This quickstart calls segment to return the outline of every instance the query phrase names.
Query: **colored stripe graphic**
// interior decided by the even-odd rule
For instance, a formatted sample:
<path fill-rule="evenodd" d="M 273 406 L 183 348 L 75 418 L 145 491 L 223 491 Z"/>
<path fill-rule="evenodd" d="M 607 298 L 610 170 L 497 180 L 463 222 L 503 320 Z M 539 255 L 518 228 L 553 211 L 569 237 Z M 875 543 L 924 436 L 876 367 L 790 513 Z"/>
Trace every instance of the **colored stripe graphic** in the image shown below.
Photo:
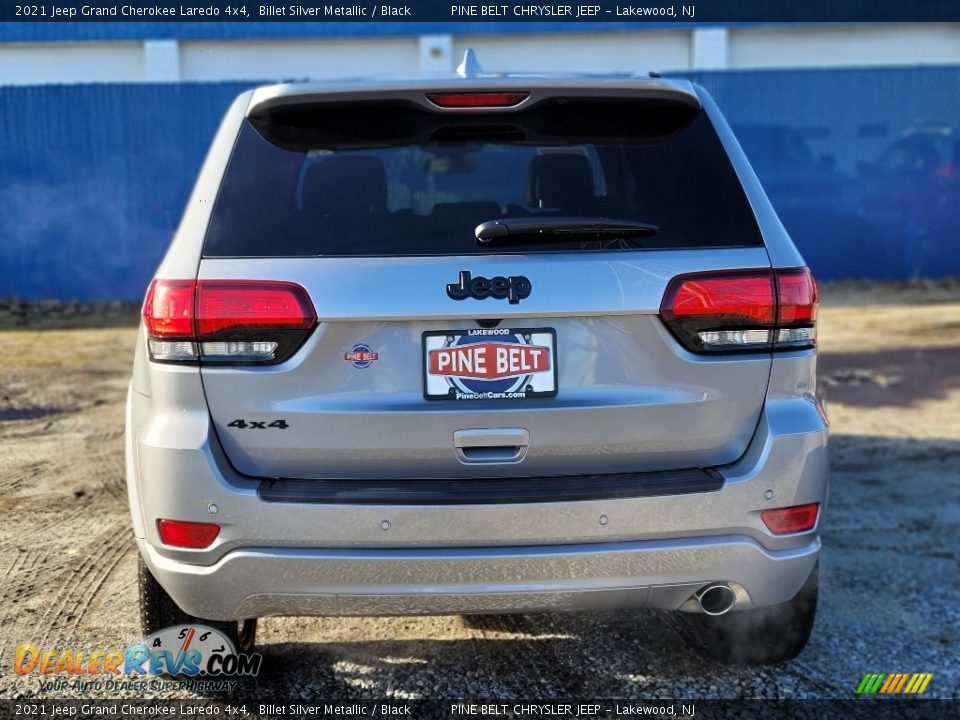
<path fill-rule="evenodd" d="M 895 686 L 890 692 L 896 693 L 900 693 L 903 687 L 908 679 L 908 675 L 905 673 L 903 673 Z"/>
<path fill-rule="evenodd" d="M 885 674 L 881 673 L 866 673 L 857 690 L 857 693 L 866 694 L 872 694 L 876 692 L 880 684 L 885 677 Z"/>
<path fill-rule="evenodd" d="M 932 673 L 893 673 L 889 674 L 883 673 L 866 673 L 856 689 L 857 694 L 916 694 L 924 693 L 932 678 Z"/>

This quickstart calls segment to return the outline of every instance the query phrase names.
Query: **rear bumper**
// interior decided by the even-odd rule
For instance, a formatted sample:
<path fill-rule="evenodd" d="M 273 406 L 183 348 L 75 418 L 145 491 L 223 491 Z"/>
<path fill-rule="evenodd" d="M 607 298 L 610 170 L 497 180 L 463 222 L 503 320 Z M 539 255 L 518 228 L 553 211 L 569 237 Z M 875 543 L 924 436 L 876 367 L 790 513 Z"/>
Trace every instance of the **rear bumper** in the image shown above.
<path fill-rule="evenodd" d="M 711 491 L 553 502 L 503 502 L 484 504 L 362 504 L 264 500 L 259 481 L 237 475 L 222 456 L 205 410 L 179 412 L 176 425 L 152 420 L 149 399 L 132 391 L 128 419 L 128 481 L 132 516 L 141 554 L 160 583 L 186 612 L 214 620 L 270 615 L 367 615 L 499 612 L 634 606 L 678 609 L 698 589 L 712 582 L 736 583 L 738 608 L 775 604 L 792 598 L 809 575 L 819 552 L 818 528 L 789 537 L 769 534 L 759 517 L 764 509 L 825 501 L 828 481 L 826 424 L 810 396 L 769 396 L 754 438 L 741 460 L 716 469 L 723 477 L 722 487 Z M 206 550 L 181 550 L 163 546 L 155 529 L 159 517 L 221 524 L 220 536 Z"/>
<path fill-rule="evenodd" d="M 821 543 L 816 539 L 797 549 L 769 552 L 747 538 L 721 537 L 716 538 L 569 546 L 376 550 L 364 549 L 246 549 L 229 552 L 213 566 L 190 565 L 163 557 L 142 539 L 139 547 L 158 580 L 185 610 L 202 618 L 235 619 L 276 615 L 400 615 L 614 609 L 626 607 L 676 609 L 709 581 L 731 582 L 746 592 L 738 592 L 738 609 L 787 601 L 794 595 L 815 564 Z"/>

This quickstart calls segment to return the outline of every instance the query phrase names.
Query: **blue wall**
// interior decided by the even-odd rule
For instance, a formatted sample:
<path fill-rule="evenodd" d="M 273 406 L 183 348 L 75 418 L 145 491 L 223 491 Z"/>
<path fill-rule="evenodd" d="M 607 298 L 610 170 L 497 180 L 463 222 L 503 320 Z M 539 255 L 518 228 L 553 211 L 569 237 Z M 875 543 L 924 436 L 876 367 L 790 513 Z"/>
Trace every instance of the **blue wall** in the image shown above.
<path fill-rule="evenodd" d="M 735 128 L 788 229 L 819 278 L 863 277 L 878 278 L 960 275 L 960 138 L 960 67 L 719 72 L 685 74 L 709 89 Z M 0 297 L 138 301 L 169 240 L 217 122 L 232 98 L 252 83 L 0 87 Z"/>
<path fill-rule="evenodd" d="M 141 299 L 146 285 L 165 251 L 221 115 L 235 96 L 249 87 L 250 83 L 48 86 L 0 88 L 0 239 L 0 297 L 79 299 L 88 300 Z"/>
<path fill-rule="evenodd" d="M 477 35 L 489 34 L 571 32 L 635 32 L 639 30 L 656 30 L 675 27 L 679 24 L 688 29 L 713 25 L 734 26 L 758 23 L 656 22 L 583 22 L 538 20 L 534 22 L 510 21 L 501 22 L 485 19 L 472 22 L 424 22 L 408 21 L 398 22 L 354 21 L 350 22 L 312 21 L 281 21 L 143 22 L 126 20 L 121 22 L 80 21 L 50 22 L 4 22 L 0 29 L 0 42 L 56 42 L 159 39 L 210 40 L 376 36 L 398 36 L 432 34 Z M 438 1 L 445 18 L 450 12 L 450 3 Z M 763 23 L 773 25 L 787 23 Z"/>
<path fill-rule="evenodd" d="M 682 75 L 704 86 L 714 97 L 735 131 L 784 223 L 809 264 L 820 278 L 870 278 L 893 279 L 960 275 L 960 66 L 895 68 L 701 72 Z"/>

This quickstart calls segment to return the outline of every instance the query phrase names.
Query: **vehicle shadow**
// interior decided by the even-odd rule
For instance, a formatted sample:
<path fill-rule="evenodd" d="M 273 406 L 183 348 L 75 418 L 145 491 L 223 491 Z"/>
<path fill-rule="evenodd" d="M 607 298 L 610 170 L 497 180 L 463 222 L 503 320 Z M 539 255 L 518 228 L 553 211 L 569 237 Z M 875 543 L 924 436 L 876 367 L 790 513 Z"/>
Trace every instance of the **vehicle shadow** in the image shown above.
<path fill-rule="evenodd" d="M 685 641 L 682 618 L 673 613 L 625 610 L 601 613 L 505 615 L 447 619 L 448 624 L 464 628 L 460 637 L 337 642 L 282 642 L 257 648 L 264 655 L 263 670 L 256 682 L 245 684 L 242 693 L 249 698 L 286 696 L 353 699 L 393 697 L 464 698 L 622 697 L 632 695 L 630 688 L 644 687 L 646 696 L 672 697 L 673 682 L 663 680 L 676 673 L 693 674 L 704 662 Z M 309 623 L 321 627 L 336 620 L 318 619 Z"/>
<path fill-rule="evenodd" d="M 827 401 L 856 406 L 869 407 L 893 406 L 902 407 L 914 406 L 923 401 L 944 399 L 953 390 L 960 388 L 960 346 L 905 348 L 856 353 L 821 353 L 818 359 L 818 373 L 821 391 Z"/>

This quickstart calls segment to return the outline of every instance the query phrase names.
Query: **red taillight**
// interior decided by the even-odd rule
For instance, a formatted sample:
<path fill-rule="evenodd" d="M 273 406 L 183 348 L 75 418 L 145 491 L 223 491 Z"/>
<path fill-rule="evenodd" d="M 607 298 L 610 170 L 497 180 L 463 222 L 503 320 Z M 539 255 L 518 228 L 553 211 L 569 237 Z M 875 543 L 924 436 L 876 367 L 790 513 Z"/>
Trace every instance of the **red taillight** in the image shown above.
<path fill-rule="evenodd" d="M 771 532 L 777 535 L 804 532 L 810 530 L 816 525 L 819 509 L 819 502 L 790 507 L 761 511 L 761 520 Z"/>
<path fill-rule="evenodd" d="M 818 289 L 810 271 L 806 268 L 782 270 L 776 272 L 778 293 L 778 326 L 785 326 L 795 324 L 812 324 L 816 322 L 818 305 Z"/>
<path fill-rule="evenodd" d="M 756 274 L 742 273 L 734 276 L 721 274 L 683 276 L 683 281 L 672 285 L 665 298 L 670 313 L 677 318 L 693 317 L 700 318 L 718 317 L 727 320 L 733 319 L 748 324 L 768 325 L 773 322 L 775 310 L 775 299 L 770 272 L 761 272 Z"/>
<path fill-rule="evenodd" d="M 194 313 L 195 281 L 165 280 L 154 280 L 149 287 L 143 306 L 143 318 L 149 336 L 157 338 L 192 338 L 194 333 L 193 318 Z"/>
<path fill-rule="evenodd" d="M 519 104 L 529 96 L 529 92 L 450 92 L 446 93 L 427 93 L 426 98 L 433 104 L 442 108 L 494 108 L 513 107 Z"/>
<path fill-rule="evenodd" d="M 667 288 L 661 306 L 661 318 L 685 347 L 695 352 L 731 352 L 810 347 L 815 343 L 815 326 L 817 306 L 817 289 L 812 277 L 806 268 L 781 270 L 745 270 L 687 274 L 673 278 Z"/>
<path fill-rule="evenodd" d="M 815 280 L 807 268 L 774 270 L 777 282 L 778 298 L 777 328 L 773 347 L 783 349 L 812 347 L 816 342 L 816 326 L 819 298 Z"/>
<path fill-rule="evenodd" d="M 281 329 L 311 329 L 316 319 L 315 312 L 303 287 L 291 283 L 251 281 L 236 282 L 200 281 L 198 285 L 197 302 L 197 333 L 201 338 L 232 330 Z"/>
<path fill-rule="evenodd" d="M 200 549 L 209 547 L 219 534 L 220 528 L 217 524 L 190 522 L 162 519 L 158 523 L 158 529 L 161 540 L 165 545 L 184 548 Z"/>
<path fill-rule="evenodd" d="M 317 323 L 316 313 L 304 288 L 294 283 L 272 281 L 154 280 L 148 291 L 143 313 L 151 359 L 159 361 L 199 360 L 210 363 L 275 363 L 289 358 L 303 342 Z"/>

